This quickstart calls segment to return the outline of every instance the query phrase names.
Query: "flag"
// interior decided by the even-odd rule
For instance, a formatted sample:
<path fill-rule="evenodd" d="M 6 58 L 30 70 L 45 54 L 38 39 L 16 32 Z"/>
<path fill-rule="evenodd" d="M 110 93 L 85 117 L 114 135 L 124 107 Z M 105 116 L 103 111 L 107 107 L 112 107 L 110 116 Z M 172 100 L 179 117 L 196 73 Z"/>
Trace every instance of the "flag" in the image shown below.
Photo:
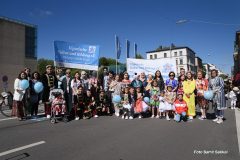
<path fill-rule="evenodd" d="M 115 45 L 117 57 L 117 59 L 120 59 L 121 51 L 121 46 L 120 42 L 119 37 L 115 35 Z"/>
<path fill-rule="evenodd" d="M 138 44 L 134 43 L 134 53 L 136 59 L 137 51 L 137 45 Z"/>
<path fill-rule="evenodd" d="M 130 50 L 130 41 L 128 40 L 126 40 L 126 58 L 129 58 Z"/>

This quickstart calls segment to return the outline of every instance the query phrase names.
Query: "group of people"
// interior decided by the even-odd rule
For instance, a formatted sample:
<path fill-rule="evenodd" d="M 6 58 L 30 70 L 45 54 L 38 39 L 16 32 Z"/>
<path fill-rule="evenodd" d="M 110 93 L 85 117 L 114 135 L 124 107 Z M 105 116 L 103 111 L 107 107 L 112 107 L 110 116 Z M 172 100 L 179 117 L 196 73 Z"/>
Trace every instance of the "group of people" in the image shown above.
<path fill-rule="evenodd" d="M 212 90 L 214 95 L 212 101 L 215 111 L 216 118 L 213 121 L 219 124 L 223 123 L 224 115 L 224 111 L 226 108 L 226 96 L 224 92 L 224 82 L 222 78 L 218 76 L 218 70 L 211 70 L 211 77 L 209 80 L 204 78 L 202 71 L 198 71 L 195 79 L 191 72 L 186 72 L 182 68 L 178 78 L 173 71 L 169 73 L 169 78 L 164 81 L 160 71 L 158 69 L 154 74 L 136 73 L 131 81 L 127 72 L 120 74 L 114 74 L 114 72 L 104 69 L 102 76 L 97 76 L 97 72 L 92 72 L 89 76 L 85 71 L 75 72 L 72 78 L 70 69 L 66 69 L 64 74 L 55 72 L 53 66 L 47 64 L 46 71 L 42 76 L 37 72 L 33 72 L 30 76 L 30 69 L 27 68 L 19 74 L 14 83 L 14 104 L 12 114 L 22 120 L 27 116 L 28 112 L 31 114 L 32 118 L 36 118 L 38 111 L 38 107 L 40 99 L 44 105 L 46 118 L 51 118 L 51 105 L 55 104 L 59 101 L 64 102 L 65 109 L 71 119 L 79 120 L 80 119 L 87 119 L 104 115 L 110 115 L 114 114 L 118 117 L 125 119 L 141 118 L 149 116 L 152 118 L 159 118 L 169 120 L 173 119 L 178 122 L 187 120 L 192 121 L 196 115 L 196 103 L 200 107 L 201 113 L 200 120 L 205 120 L 207 117 L 207 109 L 209 101 L 204 98 L 204 92 L 208 90 Z M 64 92 L 55 96 L 54 103 L 50 98 L 52 89 L 60 88 Z M 34 85 L 38 82 L 43 82 L 43 91 L 39 93 L 34 92 Z M 24 78 L 29 81 L 29 88 L 22 90 L 20 83 Z M 232 92 L 229 93 L 233 96 L 239 94 L 239 89 L 235 86 Z M 232 102 L 233 108 L 236 106 L 236 103 Z M 120 100 L 116 100 L 116 97 L 120 97 Z"/>

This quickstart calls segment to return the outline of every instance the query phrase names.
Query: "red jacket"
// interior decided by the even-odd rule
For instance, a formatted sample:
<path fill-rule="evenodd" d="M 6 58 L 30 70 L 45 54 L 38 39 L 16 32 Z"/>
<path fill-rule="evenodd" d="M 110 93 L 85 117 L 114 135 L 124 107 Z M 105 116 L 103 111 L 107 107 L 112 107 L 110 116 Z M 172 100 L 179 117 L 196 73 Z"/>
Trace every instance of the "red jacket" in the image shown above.
<path fill-rule="evenodd" d="M 183 112 L 187 112 L 188 109 L 187 104 L 184 100 L 180 101 L 177 99 L 174 103 L 174 105 L 176 113 L 181 114 Z"/>

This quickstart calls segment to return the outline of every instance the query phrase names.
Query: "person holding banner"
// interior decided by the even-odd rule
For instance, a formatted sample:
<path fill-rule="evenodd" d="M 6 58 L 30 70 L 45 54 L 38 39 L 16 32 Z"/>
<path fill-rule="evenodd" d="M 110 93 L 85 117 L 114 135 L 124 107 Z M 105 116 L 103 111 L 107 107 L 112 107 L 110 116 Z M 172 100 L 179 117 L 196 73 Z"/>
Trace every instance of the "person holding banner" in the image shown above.
<path fill-rule="evenodd" d="M 204 97 L 204 92 L 208 90 L 208 80 L 204 78 L 203 79 L 203 75 L 202 71 L 198 71 L 197 74 L 196 84 L 197 94 L 197 102 L 200 108 L 201 112 L 201 117 L 198 118 L 201 120 L 207 119 L 206 118 L 206 110 L 207 102 L 208 102 Z"/>
<path fill-rule="evenodd" d="M 185 102 L 186 102 L 188 107 L 188 111 L 187 115 L 189 116 L 189 120 L 193 120 L 193 118 L 196 114 L 195 107 L 195 96 L 194 92 L 196 87 L 196 82 L 193 78 L 192 74 L 189 70 L 189 72 L 187 72 L 187 78 L 183 83 L 183 90 L 184 94 L 183 98 Z"/>
<path fill-rule="evenodd" d="M 66 102 L 66 104 L 68 115 L 69 113 L 71 117 L 71 113 L 73 106 L 73 101 L 71 83 L 72 79 L 71 74 L 71 70 L 69 69 L 68 68 L 65 72 L 65 76 L 62 80 L 61 89 L 63 90 L 64 94 L 64 98 Z"/>
<path fill-rule="evenodd" d="M 15 79 L 14 84 L 14 90 L 13 101 L 12 116 L 17 116 L 19 121 L 23 120 L 24 116 L 23 105 L 24 105 L 23 103 L 23 99 L 26 89 L 23 89 L 23 86 L 21 84 L 22 80 L 26 80 L 27 76 L 27 74 L 23 71 L 19 73 L 18 78 Z"/>
<path fill-rule="evenodd" d="M 42 82 L 44 87 L 43 92 L 42 100 L 44 104 L 45 112 L 45 116 L 46 114 L 47 118 L 50 118 L 51 108 L 49 100 L 50 92 L 53 88 L 54 89 L 58 87 L 58 81 L 54 73 L 52 65 L 47 65 L 46 67 L 46 71 L 42 76 Z"/>

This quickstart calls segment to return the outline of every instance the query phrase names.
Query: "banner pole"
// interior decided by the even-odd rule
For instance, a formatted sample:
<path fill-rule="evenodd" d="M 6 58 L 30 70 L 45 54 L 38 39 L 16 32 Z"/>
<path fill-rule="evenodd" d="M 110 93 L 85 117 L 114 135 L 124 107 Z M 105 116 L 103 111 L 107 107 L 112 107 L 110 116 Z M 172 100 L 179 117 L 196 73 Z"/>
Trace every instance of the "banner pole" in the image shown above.
<path fill-rule="evenodd" d="M 118 64 L 118 59 L 116 59 L 116 75 L 118 72 L 118 65 L 117 62 Z"/>

